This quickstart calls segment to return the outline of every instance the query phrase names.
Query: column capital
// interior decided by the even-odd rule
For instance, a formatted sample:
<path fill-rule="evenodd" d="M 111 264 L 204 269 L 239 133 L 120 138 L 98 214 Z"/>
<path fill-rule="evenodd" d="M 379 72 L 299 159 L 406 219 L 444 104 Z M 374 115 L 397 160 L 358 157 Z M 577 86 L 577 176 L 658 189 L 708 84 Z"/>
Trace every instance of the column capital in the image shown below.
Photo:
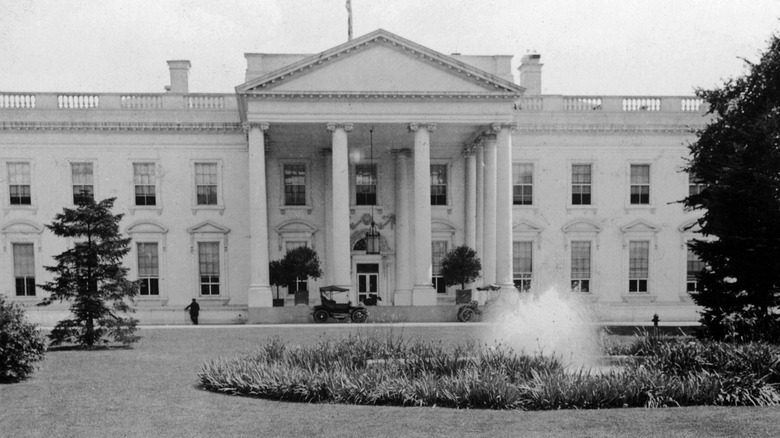
<path fill-rule="evenodd" d="M 408 127 L 409 132 L 417 132 L 420 128 L 421 127 L 425 128 L 426 130 L 430 132 L 434 131 L 437 127 L 437 124 L 433 123 L 409 122 Z"/>
<path fill-rule="evenodd" d="M 490 132 L 496 134 L 504 130 L 509 130 L 510 133 L 515 131 L 517 127 L 517 122 L 510 122 L 508 123 L 492 123 L 490 126 Z"/>
<path fill-rule="evenodd" d="M 242 124 L 242 128 L 245 133 L 249 133 L 251 129 L 256 128 L 260 129 L 261 131 L 266 132 L 270 128 L 270 124 L 267 122 L 245 122 L 243 123 Z"/>
<path fill-rule="evenodd" d="M 465 144 L 463 149 L 462 151 L 462 155 L 467 157 L 469 156 L 473 156 L 476 154 L 477 150 L 481 143 L 480 139 L 468 144 Z"/>
<path fill-rule="evenodd" d="M 413 155 L 411 149 L 407 148 L 403 148 L 401 149 L 395 149 L 391 150 L 391 154 L 397 158 L 400 157 L 404 157 L 409 158 Z"/>
<path fill-rule="evenodd" d="M 331 123 L 327 123 L 326 127 L 328 131 L 333 132 L 337 129 L 342 129 L 346 132 L 348 133 L 352 131 L 354 125 L 351 123 L 341 123 L 329 122 Z"/>

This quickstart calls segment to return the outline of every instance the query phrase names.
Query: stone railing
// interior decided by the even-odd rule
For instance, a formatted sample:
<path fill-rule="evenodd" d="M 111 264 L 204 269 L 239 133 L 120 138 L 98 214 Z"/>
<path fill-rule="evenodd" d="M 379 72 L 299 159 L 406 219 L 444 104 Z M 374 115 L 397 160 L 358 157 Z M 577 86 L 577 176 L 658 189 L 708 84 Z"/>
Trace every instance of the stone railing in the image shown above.
<path fill-rule="evenodd" d="M 702 99 L 688 96 L 575 96 L 546 95 L 522 97 L 515 103 L 515 110 L 529 112 L 539 112 L 543 111 L 556 112 L 665 112 L 704 113 L 707 108 L 706 104 Z"/>
<path fill-rule="evenodd" d="M 179 110 L 206 111 L 234 111 L 238 109 L 236 98 L 234 94 L 173 94 L 169 93 L 151 94 L 109 93 L 44 93 L 0 92 L 0 110 L 20 110 L 29 109 L 52 110 Z"/>

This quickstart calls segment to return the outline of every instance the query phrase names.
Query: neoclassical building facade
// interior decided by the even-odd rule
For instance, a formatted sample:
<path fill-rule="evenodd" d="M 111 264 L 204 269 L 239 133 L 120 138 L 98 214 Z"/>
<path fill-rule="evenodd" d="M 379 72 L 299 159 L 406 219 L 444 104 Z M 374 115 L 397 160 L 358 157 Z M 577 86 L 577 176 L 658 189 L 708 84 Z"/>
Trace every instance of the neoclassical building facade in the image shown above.
<path fill-rule="evenodd" d="M 458 287 L 446 287 L 438 274 L 438 264 L 445 252 L 463 243 L 477 250 L 483 266 L 482 276 L 471 288 L 496 284 L 503 292 L 554 287 L 566 291 L 607 321 L 646 321 L 656 313 L 665 321 L 694 321 L 698 316 L 687 292 L 696 288 L 695 273 L 702 265 L 686 249 L 696 217 L 677 202 L 699 186 L 682 171 L 694 129 L 707 123 L 702 102 L 694 97 L 542 95 L 540 55 L 524 55 L 516 84 L 509 56 L 445 55 L 381 29 L 318 54 L 247 54 L 246 81 L 231 94 L 198 94 L 188 92 L 189 61 L 168 61 L 172 82 L 162 94 L 103 93 L 99 94 L 0 92 L 0 158 L 4 180 L 0 189 L 0 294 L 32 306 L 45 294 L 35 285 L 51 279 L 44 267 L 73 242 L 54 237 L 45 227 L 63 207 L 74 207 L 74 195 L 87 192 L 97 199 L 117 197 L 115 212 L 123 213 L 123 230 L 133 241 L 126 261 L 132 279 L 141 280 L 136 316 L 144 323 L 185 323 L 182 308 L 194 298 L 200 300 L 203 322 L 300 322 L 309 320 L 308 307 L 319 302 L 318 288 L 329 284 L 349 288 L 351 301 L 372 304 L 370 320 L 454 321 Z M 269 263 L 299 245 L 313 248 L 322 260 L 323 277 L 279 287 L 270 285 Z M 65 304 L 30 310 L 36 320 L 49 324 L 68 308 Z M 366 233 L 372 228 L 378 233 L 378 251 L 367 251 Z"/>

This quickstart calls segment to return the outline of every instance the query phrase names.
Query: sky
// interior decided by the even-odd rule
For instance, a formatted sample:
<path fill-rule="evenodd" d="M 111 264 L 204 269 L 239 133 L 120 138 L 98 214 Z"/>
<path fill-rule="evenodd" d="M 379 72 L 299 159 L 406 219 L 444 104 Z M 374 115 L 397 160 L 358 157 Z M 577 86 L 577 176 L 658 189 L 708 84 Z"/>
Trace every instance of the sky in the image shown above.
<path fill-rule="evenodd" d="M 353 36 L 357 37 L 381 28 L 439 52 L 472 55 L 513 55 L 515 69 L 520 57 L 529 51 L 539 53 L 543 62 L 542 89 L 543 94 L 620 95 L 691 95 L 696 88 L 712 88 L 745 72 L 745 59 L 756 63 L 771 37 L 780 27 L 780 0 L 353 0 Z M 318 53 L 347 41 L 347 13 L 344 0 L 0 0 L 0 91 L 60 92 L 163 92 L 170 79 L 166 60 L 186 59 L 191 61 L 190 92 L 231 92 L 244 81 L 246 65 L 243 53 Z"/>

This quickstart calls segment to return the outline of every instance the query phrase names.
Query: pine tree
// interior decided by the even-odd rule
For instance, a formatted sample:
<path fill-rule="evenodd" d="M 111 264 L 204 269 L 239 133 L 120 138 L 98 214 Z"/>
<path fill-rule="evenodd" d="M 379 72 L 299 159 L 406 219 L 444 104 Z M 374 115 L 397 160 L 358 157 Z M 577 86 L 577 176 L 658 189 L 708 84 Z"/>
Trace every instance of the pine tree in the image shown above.
<path fill-rule="evenodd" d="M 122 237 L 119 231 L 119 223 L 123 215 L 111 213 L 115 197 L 96 203 L 91 196 L 79 196 L 77 209 L 64 208 L 63 212 L 56 215 L 53 222 L 47 226 L 56 236 L 73 239 L 73 247 L 54 257 L 57 265 L 44 267 L 55 276 L 54 280 L 39 287 L 51 293 L 38 305 L 48 305 L 57 300 L 70 302 L 73 318 L 59 321 L 49 336 L 53 346 L 65 342 L 74 343 L 90 348 L 99 342 L 108 343 L 108 336 L 126 345 L 140 339 L 133 334 L 136 329 L 137 320 L 119 315 L 133 311 L 130 305 L 138 290 L 138 284 L 126 279 L 128 269 L 122 266 L 123 257 L 130 251 L 130 239 Z"/>
<path fill-rule="evenodd" d="M 702 237 L 693 241 L 689 247 L 707 265 L 699 278 L 704 290 L 691 294 L 695 302 L 703 307 L 702 322 L 711 336 L 718 338 L 767 339 L 779 334 L 777 308 L 780 303 L 780 40 L 774 36 L 758 64 L 748 64 L 748 74 L 736 79 L 727 80 L 722 88 L 698 91 L 697 95 L 706 101 L 714 118 L 705 128 L 697 132 L 698 140 L 690 146 L 691 158 L 686 169 L 692 179 L 704 185 L 700 194 L 692 194 L 682 201 L 688 209 L 703 211 L 698 223 Z"/>

